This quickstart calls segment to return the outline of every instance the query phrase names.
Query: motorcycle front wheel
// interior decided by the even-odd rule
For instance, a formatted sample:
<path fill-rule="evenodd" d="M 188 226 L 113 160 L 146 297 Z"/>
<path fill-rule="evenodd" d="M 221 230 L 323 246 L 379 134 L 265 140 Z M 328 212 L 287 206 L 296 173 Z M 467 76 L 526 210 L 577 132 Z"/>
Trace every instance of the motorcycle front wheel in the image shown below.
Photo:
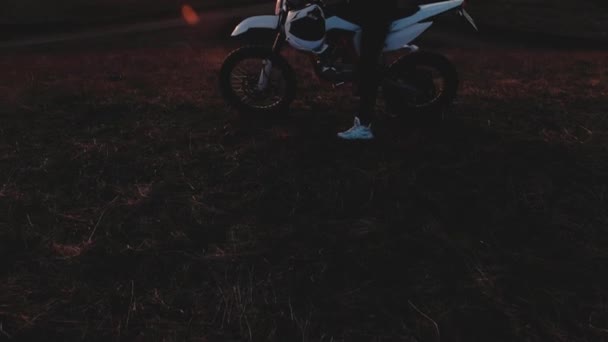
<path fill-rule="evenodd" d="M 430 122 L 441 120 L 446 109 L 456 97 L 458 85 L 458 75 L 452 63 L 444 56 L 436 53 L 423 51 L 410 54 L 402 57 L 389 66 L 382 84 L 383 93 L 387 108 L 391 115 L 398 118 L 404 118 Z"/>
<path fill-rule="evenodd" d="M 287 111 L 296 94 L 296 78 L 295 73 L 287 61 L 280 54 L 274 54 L 270 48 L 259 46 L 246 46 L 234 50 L 225 60 L 220 70 L 219 81 L 220 92 L 227 103 L 238 111 L 241 115 L 259 118 L 276 116 Z"/>

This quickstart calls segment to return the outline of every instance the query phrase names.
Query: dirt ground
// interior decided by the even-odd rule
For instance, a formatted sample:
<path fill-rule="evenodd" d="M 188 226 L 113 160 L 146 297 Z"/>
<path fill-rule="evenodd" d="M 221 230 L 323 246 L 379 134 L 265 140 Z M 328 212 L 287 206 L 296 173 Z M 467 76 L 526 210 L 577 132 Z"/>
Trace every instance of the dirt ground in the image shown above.
<path fill-rule="evenodd" d="M 347 143 L 335 140 L 335 132 L 348 126 L 356 103 L 347 89 L 335 90 L 311 77 L 302 57 L 288 53 L 300 80 L 298 100 L 287 117 L 278 121 L 244 121 L 226 107 L 217 92 L 217 69 L 233 44 L 144 44 L 164 39 L 162 35 L 132 43 L 70 45 L 54 49 L 16 52 L 0 56 L 0 324 L 0 335 L 17 341 L 108 341 L 600 341 L 608 339 L 608 288 L 606 244 L 608 240 L 608 119 L 608 52 L 456 44 L 433 48 L 446 54 L 460 70 L 461 86 L 458 99 L 443 124 L 425 128 L 381 116 L 377 121 L 378 139 L 371 143 Z"/>

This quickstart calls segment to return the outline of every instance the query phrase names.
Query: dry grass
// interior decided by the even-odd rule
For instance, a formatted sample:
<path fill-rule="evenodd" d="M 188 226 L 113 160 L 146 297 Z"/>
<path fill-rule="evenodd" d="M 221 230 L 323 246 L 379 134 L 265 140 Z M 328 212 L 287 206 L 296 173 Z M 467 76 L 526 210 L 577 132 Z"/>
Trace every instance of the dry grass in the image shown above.
<path fill-rule="evenodd" d="M 608 57 L 605 53 L 516 50 L 444 50 L 459 67 L 463 81 L 461 95 L 448 122 L 431 130 L 394 124 L 385 117 L 377 122 L 382 138 L 371 144 L 344 144 L 333 139 L 334 132 L 348 123 L 353 101 L 344 90 L 339 98 L 313 80 L 302 81 L 298 103 L 288 121 L 247 123 L 228 113 L 216 91 L 216 71 L 227 49 L 173 49 L 125 49 L 114 51 L 24 54 L 1 57 L 0 132 L 0 334 L 19 340 L 308 341 L 597 341 L 606 338 L 606 244 L 608 240 L 606 138 Z"/>

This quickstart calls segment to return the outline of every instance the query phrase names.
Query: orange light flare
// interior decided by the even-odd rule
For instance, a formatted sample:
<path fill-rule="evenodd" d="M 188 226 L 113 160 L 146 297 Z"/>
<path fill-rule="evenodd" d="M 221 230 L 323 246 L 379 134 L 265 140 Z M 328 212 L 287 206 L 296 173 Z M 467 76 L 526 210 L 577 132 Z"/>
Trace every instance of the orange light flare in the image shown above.
<path fill-rule="evenodd" d="M 186 23 L 193 26 L 198 24 L 200 22 L 200 18 L 199 16 L 194 9 L 190 5 L 186 4 L 185 3 L 182 7 L 182 16 Z"/>

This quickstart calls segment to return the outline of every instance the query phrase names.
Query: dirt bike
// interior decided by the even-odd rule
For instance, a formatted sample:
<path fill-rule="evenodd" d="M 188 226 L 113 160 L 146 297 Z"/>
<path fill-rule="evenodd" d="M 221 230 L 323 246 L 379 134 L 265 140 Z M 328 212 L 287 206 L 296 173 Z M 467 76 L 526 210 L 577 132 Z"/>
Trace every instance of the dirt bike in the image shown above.
<path fill-rule="evenodd" d="M 258 29 L 273 30 L 277 33 L 272 46 L 244 46 L 230 53 L 221 67 L 219 78 L 220 90 L 226 102 L 242 114 L 266 115 L 286 112 L 296 96 L 297 83 L 294 70 L 281 54 L 286 42 L 293 48 L 310 56 L 315 73 L 320 79 L 330 82 L 336 86 L 355 81 L 355 67 L 361 48 L 361 27 L 340 15 L 337 9 L 325 5 L 322 1 L 276 0 L 275 15 L 265 15 L 249 17 L 237 25 L 232 34 L 233 38 Z M 378 65 L 378 71 L 381 78 L 381 90 L 387 109 L 396 116 L 415 112 L 432 113 L 451 104 L 456 96 L 458 85 L 458 74 L 452 63 L 443 55 L 433 52 L 421 51 L 416 45 L 410 44 L 433 24 L 431 19 L 446 12 L 457 11 L 477 30 L 476 24 L 464 8 L 464 0 L 449 0 L 414 7 L 395 14 L 396 18 L 391 24 Z M 387 54 L 395 51 L 403 52 L 402 56 L 389 64 L 385 62 Z"/>

